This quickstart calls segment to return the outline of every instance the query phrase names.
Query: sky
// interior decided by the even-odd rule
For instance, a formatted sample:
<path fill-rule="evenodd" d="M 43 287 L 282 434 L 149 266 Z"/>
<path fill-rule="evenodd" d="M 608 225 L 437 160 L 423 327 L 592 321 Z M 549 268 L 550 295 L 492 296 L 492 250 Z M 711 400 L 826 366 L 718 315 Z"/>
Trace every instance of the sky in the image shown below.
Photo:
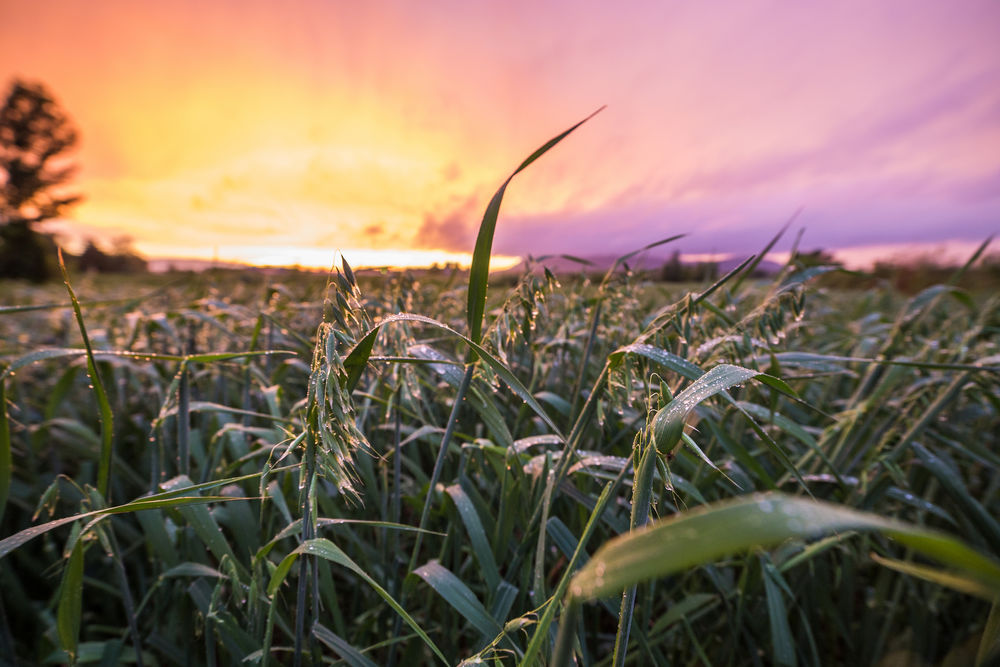
<path fill-rule="evenodd" d="M 550 138 L 600 108 L 607 107 L 510 183 L 493 244 L 498 258 L 565 253 L 585 256 L 621 254 L 674 234 L 688 234 L 672 246 L 690 255 L 747 255 L 760 249 L 793 216 L 792 230 L 777 248 L 786 252 L 801 229 L 801 248 L 836 250 L 844 259 L 908 252 L 966 253 L 1000 228 L 1000 7 L 996 0 L 791 2 L 591 2 L 585 1 L 409 2 L 314 0 L 268 1 L 0 0 L 0 88 L 17 77 L 43 82 L 81 131 L 76 188 L 86 197 L 54 228 L 103 240 L 127 235 L 144 255 L 328 266 L 339 250 L 354 264 L 420 264 L 467 259 L 488 200 L 523 158 Z"/>

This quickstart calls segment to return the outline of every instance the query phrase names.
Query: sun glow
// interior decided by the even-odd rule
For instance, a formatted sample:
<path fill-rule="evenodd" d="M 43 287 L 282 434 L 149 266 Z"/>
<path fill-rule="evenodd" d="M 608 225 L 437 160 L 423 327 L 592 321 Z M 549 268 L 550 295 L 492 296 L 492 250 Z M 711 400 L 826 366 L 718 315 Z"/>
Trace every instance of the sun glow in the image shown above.
<path fill-rule="evenodd" d="M 607 4 L 576 12 L 572 3 L 338 3 L 304 0 L 290 9 L 282 3 L 152 3 L 47 1 L 11 4 L 0 24 L 0 86 L 16 75 L 46 83 L 81 131 L 76 187 L 85 200 L 65 213 L 67 242 L 128 237 L 150 258 L 163 257 L 158 247 L 183 248 L 183 256 L 213 256 L 213 248 L 256 248 L 239 259 L 298 257 L 301 264 L 328 264 L 291 249 L 352 248 L 379 263 L 397 263 L 403 248 L 418 262 L 442 263 L 471 250 L 489 197 L 530 150 L 602 104 L 607 110 L 516 179 L 506 195 L 493 249 L 506 255 L 621 254 L 675 233 L 690 233 L 679 249 L 686 254 L 738 254 L 765 242 L 797 207 L 814 246 L 832 250 L 953 239 L 973 243 L 995 232 L 1000 202 L 994 157 L 1000 149 L 995 29 L 1000 5 L 984 0 L 963 1 L 961 12 L 946 3 L 906 2 L 905 22 L 893 5 L 873 3 L 863 13 L 837 3 L 793 4 L 780 11 L 742 6 L 722 20 L 711 8 L 679 8 L 670 3 L 638 3 L 625 13 Z"/>
<path fill-rule="evenodd" d="M 139 243 L 138 249 L 150 256 L 222 263 L 248 264 L 265 267 L 297 267 L 305 269 L 326 270 L 339 265 L 343 257 L 354 268 L 427 268 L 454 264 L 464 269 L 471 265 L 472 253 L 437 250 L 344 248 L 340 249 L 293 246 L 229 246 L 210 248 L 167 245 L 156 245 L 151 248 Z M 505 255 L 492 255 L 490 271 L 501 271 L 514 267 L 522 261 L 520 257 Z M 171 265 L 170 259 L 166 259 L 156 263 L 161 269 L 168 269 Z"/>
<path fill-rule="evenodd" d="M 260 266 L 299 266 L 313 268 L 328 268 L 339 263 L 341 257 L 345 258 L 352 267 L 421 268 L 429 268 L 435 265 L 457 264 L 460 268 L 467 268 L 471 265 L 472 253 L 437 250 L 365 249 L 345 249 L 333 252 L 323 250 L 303 248 L 274 248 L 260 254 L 254 254 L 250 248 L 238 251 L 240 255 L 246 257 L 254 264 Z M 491 270 L 497 271 L 511 268 L 522 262 L 519 257 L 500 255 L 493 255 L 491 259 Z"/>

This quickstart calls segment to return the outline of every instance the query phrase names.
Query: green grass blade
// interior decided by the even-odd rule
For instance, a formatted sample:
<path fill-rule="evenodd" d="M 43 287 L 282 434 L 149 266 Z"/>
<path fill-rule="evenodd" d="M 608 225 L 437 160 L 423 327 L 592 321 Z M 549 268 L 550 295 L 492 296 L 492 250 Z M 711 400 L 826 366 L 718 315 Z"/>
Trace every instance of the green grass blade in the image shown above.
<path fill-rule="evenodd" d="M 947 284 L 956 284 L 962 277 L 983 254 L 988 246 L 992 243 L 994 237 L 991 233 L 980 245 L 963 265 L 957 269 L 955 273 L 948 279 Z"/>
<path fill-rule="evenodd" d="M 341 525 L 355 525 L 419 533 L 441 537 L 446 537 L 446 533 L 420 529 L 420 527 L 384 521 L 345 519 L 326 518 L 320 517 L 315 520 L 317 528 Z M 296 519 L 287 525 L 258 550 L 254 557 L 256 561 L 260 561 L 283 539 L 301 534 L 302 519 Z"/>
<path fill-rule="evenodd" d="M 785 667 L 793 667 L 797 664 L 795 646 L 788 620 L 788 611 L 782 596 L 782 587 L 778 580 L 781 576 L 770 563 L 765 562 L 763 572 L 766 603 L 769 618 L 773 656 L 773 664 Z"/>
<path fill-rule="evenodd" d="M 991 602 L 995 599 L 996 590 L 991 588 L 976 578 L 959 573 L 946 571 L 927 566 L 899 560 L 882 557 L 873 552 L 870 557 L 877 563 L 885 567 L 971 595 L 979 597 Z"/>
<path fill-rule="evenodd" d="M 576 567 L 587 558 L 586 547 L 612 494 L 610 494 L 615 485 L 610 481 L 603 489 L 588 520 L 580 539 L 577 544 L 553 595 L 550 599 L 540 619 L 526 651 L 522 663 L 526 665 L 533 664 L 549 634 L 549 628 L 555 617 L 555 613 L 569 586 Z M 568 615 L 562 622 L 567 622 Z"/>
<path fill-rule="evenodd" d="M 657 449 L 663 453 L 669 452 L 680 439 L 683 432 L 685 418 L 699 403 L 716 394 L 748 380 L 763 375 L 762 372 L 726 364 L 720 364 L 700 377 L 657 413 L 653 419 L 653 430 Z"/>
<path fill-rule="evenodd" d="M 191 526 L 204 544 L 220 562 L 224 558 L 228 558 L 235 563 L 239 562 L 235 555 L 229 542 L 226 538 L 214 517 L 204 505 L 184 505 L 178 507 L 178 510 Z M 186 489 L 192 485 L 185 476 L 180 476 L 163 485 L 166 491 Z"/>
<path fill-rule="evenodd" d="M 1000 600 L 994 599 L 990 612 L 985 625 L 976 655 L 976 667 L 985 664 L 991 658 L 996 656 L 998 648 L 1000 648 Z"/>
<path fill-rule="evenodd" d="M 677 234 L 648 244 L 638 249 L 625 254 L 616 258 L 611 267 L 605 275 L 602 284 L 607 283 L 617 268 L 624 264 L 629 260 L 639 254 L 646 251 L 672 242 L 684 238 L 687 234 Z"/>
<path fill-rule="evenodd" d="M 348 361 L 362 365 L 366 362 L 375 338 L 383 326 L 398 322 L 417 322 L 436 327 L 460 339 L 506 383 L 511 390 L 516 394 L 558 435 L 562 435 L 560 429 L 536 399 L 506 365 L 477 343 L 444 324 L 431 318 L 418 315 L 400 313 L 383 319 L 369 331 L 348 355 L 344 365 L 348 367 Z M 357 351 L 358 357 L 354 358 Z M 371 342 L 365 342 L 370 338 Z"/>
<path fill-rule="evenodd" d="M 634 343 L 615 350 L 608 358 L 614 363 L 620 363 L 621 359 L 627 355 L 632 355 L 644 357 L 682 376 L 695 381 L 705 373 L 700 367 L 686 359 L 670 352 L 646 343 Z"/>
<path fill-rule="evenodd" d="M 344 383 L 345 388 L 352 393 L 360 380 L 372 351 L 377 335 L 379 327 L 375 327 L 372 331 L 365 335 L 355 346 L 344 360 L 343 365 L 347 373 Z"/>
<path fill-rule="evenodd" d="M 342 566 L 352 571 L 364 580 L 410 626 L 445 665 L 450 664 L 441 651 L 421 627 L 391 595 L 341 549 L 325 538 L 317 538 L 302 543 L 279 563 L 272 574 L 267 593 L 272 597 L 283 581 L 298 555 L 303 554 L 312 554 Z"/>
<path fill-rule="evenodd" d="M 6 386 L 5 380 L 0 377 L 0 523 L 2 521 L 9 494 L 12 471 L 12 460 L 10 426 L 7 411 Z"/>
<path fill-rule="evenodd" d="M 97 478 L 97 488 L 99 493 L 105 500 L 109 500 L 109 490 L 111 469 L 113 438 L 113 414 L 102 379 L 97 368 L 91 344 L 86 329 L 79 302 L 72 287 L 60 248 L 58 257 L 61 271 L 73 308 L 74 315 L 82 337 L 86 351 L 87 367 L 99 408 L 101 431 L 101 446 Z"/>
<path fill-rule="evenodd" d="M 421 512 L 419 527 L 422 531 L 426 527 L 429 516 L 436 487 L 441 475 L 449 446 L 454 433 L 455 426 L 458 422 L 458 416 L 472 379 L 474 367 L 470 364 L 466 370 L 454 400 L 448 420 L 448 425 L 442 437 L 428 486 Z M 414 569 L 419 558 L 420 549 L 422 542 L 422 532 L 418 532 L 416 537 L 407 569 L 410 570 Z"/>
<path fill-rule="evenodd" d="M 494 234 L 500 207 L 506 188 L 515 176 L 585 122 L 602 110 L 599 109 L 586 118 L 545 143 L 520 164 L 495 193 L 488 205 L 479 229 L 471 263 L 469 279 L 467 317 L 469 328 L 469 339 L 480 343 L 486 302 L 489 269 Z"/>
<path fill-rule="evenodd" d="M 901 359 L 878 359 L 821 354 L 795 351 L 774 353 L 774 357 L 780 364 L 794 365 L 821 370 L 826 370 L 833 364 L 857 363 L 879 365 L 908 367 L 927 370 L 974 371 L 1000 372 L 1000 366 L 995 358 L 985 358 L 974 364 L 964 364 L 938 363 L 926 361 L 916 361 Z M 757 358 L 763 362 L 771 357 L 765 356 Z"/>
<path fill-rule="evenodd" d="M 216 502 L 227 502 L 235 500 L 247 500 L 252 498 L 225 496 L 200 496 L 178 497 L 175 492 L 145 497 L 120 506 L 102 509 L 53 520 L 40 525 L 27 528 L 0 540 L 0 559 L 31 540 L 56 528 L 78 520 L 146 510 L 199 505 Z M 190 491 L 207 485 L 196 485 L 183 490 Z M 219 486 L 218 481 L 210 485 Z"/>
<path fill-rule="evenodd" d="M 139 361 L 158 361 L 200 363 L 207 363 L 237 360 L 237 359 L 276 355 L 290 356 L 296 353 L 283 350 L 273 350 L 238 352 L 221 352 L 186 355 L 178 355 L 138 352 L 123 350 L 97 350 L 92 352 L 94 360 L 113 361 L 120 359 Z M 85 357 L 89 352 L 84 348 L 46 348 L 31 352 L 13 359 L 0 375 L 0 378 L 6 378 L 22 368 L 38 362 L 52 359 Z"/>
<path fill-rule="evenodd" d="M 479 516 L 472 501 L 459 484 L 448 486 L 445 490 L 454 502 L 470 540 L 484 579 L 490 590 L 495 590 L 499 587 L 501 580 L 494 556 Z"/>
<path fill-rule="evenodd" d="M 573 596 L 583 599 L 591 599 L 616 594 L 633 584 L 674 573 L 756 547 L 769 547 L 791 538 L 811 538 L 827 533 L 855 530 L 876 530 L 914 549 L 934 558 L 982 582 L 984 586 L 1000 595 L 1000 564 L 944 533 L 823 502 L 807 500 L 776 493 L 768 493 L 721 502 L 687 511 L 642 530 L 612 539 L 602 547 L 575 577 L 570 589 Z"/>
<path fill-rule="evenodd" d="M 483 605 L 466 585 L 454 574 L 434 559 L 416 569 L 412 573 L 422 579 L 435 590 L 438 594 L 482 635 L 487 638 L 493 637 L 503 631 L 502 625 L 490 615 Z"/>
<path fill-rule="evenodd" d="M 57 614 L 57 623 L 60 646 L 68 654 L 71 664 L 77 664 L 77 654 L 78 642 L 81 624 L 82 604 L 82 594 L 85 548 L 84 541 L 77 539 L 73 547 L 66 566 L 60 592 Z"/>
<path fill-rule="evenodd" d="M 747 277 L 751 275 L 756 267 L 765 259 L 766 255 L 776 244 L 794 221 L 801 213 L 803 209 L 800 206 L 792 215 L 775 235 L 755 257 L 752 264 L 747 267 L 745 272 L 733 283 L 732 290 L 735 291 Z"/>
<path fill-rule="evenodd" d="M 378 667 L 377 663 L 373 662 L 348 642 L 321 624 L 317 621 L 313 626 L 312 633 L 317 639 L 336 653 L 345 663 L 351 667 Z"/>
<path fill-rule="evenodd" d="M 981 503 L 972 496 L 965 481 L 946 462 L 919 443 L 913 442 L 911 446 L 924 466 L 938 481 L 946 492 L 962 509 L 964 514 L 976 527 L 985 540 L 996 552 L 1000 553 L 1000 524 Z"/>

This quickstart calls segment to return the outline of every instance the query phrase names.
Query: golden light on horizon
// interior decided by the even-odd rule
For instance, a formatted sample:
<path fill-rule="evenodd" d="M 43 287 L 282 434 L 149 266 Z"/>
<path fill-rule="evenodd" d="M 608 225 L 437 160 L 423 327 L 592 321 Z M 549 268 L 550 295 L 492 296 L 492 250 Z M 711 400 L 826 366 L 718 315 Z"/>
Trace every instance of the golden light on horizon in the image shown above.
<path fill-rule="evenodd" d="M 466 252 L 452 252 L 444 250 L 398 250 L 386 249 L 378 250 L 359 248 L 330 249 L 310 248 L 298 246 L 263 248 L 259 246 L 230 246 L 219 248 L 200 248 L 193 251 L 183 246 L 160 245 L 154 248 L 153 256 L 163 258 L 157 263 L 169 267 L 171 258 L 179 260 L 199 260 L 209 263 L 243 263 L 264 267 L 297 267 L 305 269 L 326 270 L 339 266 L 343 257 L 354 269 L 371 268 L 387 268 L 391 269 L 443 267 L 452 263 L 465 270 L 471 265 L 472 255 Z M 507 270 L 519 264 L 523 260 L 517 256 L 491 255 L 490 272 Z"/>

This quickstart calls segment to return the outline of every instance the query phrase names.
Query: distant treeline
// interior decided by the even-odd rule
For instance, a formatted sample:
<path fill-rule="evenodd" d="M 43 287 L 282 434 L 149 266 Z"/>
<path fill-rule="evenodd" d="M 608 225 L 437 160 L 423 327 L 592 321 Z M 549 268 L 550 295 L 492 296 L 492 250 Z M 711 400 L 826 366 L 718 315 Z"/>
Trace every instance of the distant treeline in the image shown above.
<path fill-rule="evenodd" d="M 938 263 L 929 257 L 907 262 L 877 262 L 871 270 L 862 272 L 836 271 L 820 277 L 820 285 L 833 288 L 866 290 L 888 285 L 903 293 L 912 294 L 936 284 L 953 283 L 958 287 L 972 291 L 1000 290 L 1000 255 L 993 254 L 963 270 L 963 266 Z"/>
<path fill-rule="evenodd" d="M 844 270 L 841 263 L 835 260 L 832 255 L 821 249 L 797 254 L 794 261 L 799 267 L 831 266 L 839 268 L 819 277 L 820 285 L 840 289 L 871 289 L 877 287 L 890 286 L 903 293 L 914 293 L 933 285 L 954 281 L 960 287 L 972 290 L 1000 289 L 1000 254 L 986 255 L 969 267 L 942 263 L 935 258 L 926 256 L 904 261 L 879 261 L 869 271 L 856 271 Z M 685 263 L 681 261 L 679 253 L 675 254 L 650 276 L 664 282 L 696 282 L 714 280 L 720 276 L 719 264 L 711 262 Z M 761 276 L 774 271 L 761 272 Z"/>
<path fill-rule="evenodd" d="M 10 224 L 0 227 L 0 279 L 10 278 L 25 279 L 34 282 L 43 282 L 57 278 L 60 274 L 57 257 L 58 243 L 54 236 L 37 232 L 25 226 Z M 67 267 L 75 272 L 118 273 L 141 273 L 147 271 L 147 261 L 132 250 L 127 240 L 119 239 L 113 243 L 111 249 L 103 249 L 92 240 L 88 240 L 84 250 L 78 255 L 63 250 L 63 257 Z"/>

